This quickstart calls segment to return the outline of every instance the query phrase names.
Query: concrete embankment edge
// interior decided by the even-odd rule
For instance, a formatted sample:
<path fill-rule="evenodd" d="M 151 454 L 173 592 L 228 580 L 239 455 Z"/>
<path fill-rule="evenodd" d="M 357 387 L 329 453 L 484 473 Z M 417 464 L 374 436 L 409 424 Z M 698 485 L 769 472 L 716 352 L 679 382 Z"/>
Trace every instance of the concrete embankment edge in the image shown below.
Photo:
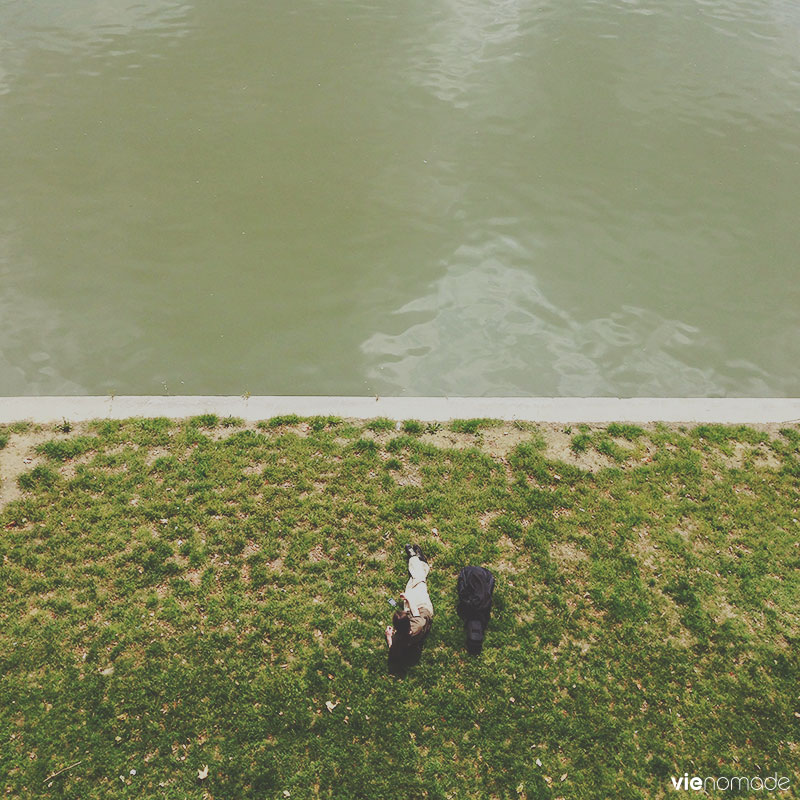
<path fill-rule="evenodd" d="M 456 397 L 243 396 L 62 396 L 58 397 L 0 397 L 0 423 L 28 420 L 41 423 L 65 420 L 76 422 L 101 418 L 158 417 L 181 418 L 212 413 L 222 417 L 231 416 L 253 421 L 289 414 L 305 417 L 321 415 L 363 419 L 382 417 L 398 420 L 445 421 L 452 419 L 487 418 L 559 423 L 660 422 L 747 424 L 800 422 L 800 398 L 694 398 Z"/>

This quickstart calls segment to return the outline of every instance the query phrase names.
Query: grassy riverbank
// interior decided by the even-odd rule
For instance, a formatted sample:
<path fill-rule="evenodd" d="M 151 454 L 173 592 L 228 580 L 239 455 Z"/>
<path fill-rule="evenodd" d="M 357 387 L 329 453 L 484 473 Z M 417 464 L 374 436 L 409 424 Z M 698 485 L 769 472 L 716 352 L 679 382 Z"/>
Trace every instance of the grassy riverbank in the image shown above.
<path fill-rule="evenodd" d="M 327 798 L 657 798 L 673 793 L 670 775 L 784 775 L 798 791 L 800 754 L 800 428 L 787 427 L 542 426 L 474 421 L 437 425 L 280 417 L 254 426 L 208 416 L 180 422 L 158 419 L 54 427 L 0 426 L 0 688 L 0 792 L 4 797 Z M 402 544 L 419 541 L 433 565 L 429 581 L 437 616 L 421 662 L 402 680 L 387 674 L 383 629 L 406 578 Z M 483 655 L 468 657 L 455 607 L 455 575 L 468 563 L 487 565 L 497 576 L 496 604 Z"/>

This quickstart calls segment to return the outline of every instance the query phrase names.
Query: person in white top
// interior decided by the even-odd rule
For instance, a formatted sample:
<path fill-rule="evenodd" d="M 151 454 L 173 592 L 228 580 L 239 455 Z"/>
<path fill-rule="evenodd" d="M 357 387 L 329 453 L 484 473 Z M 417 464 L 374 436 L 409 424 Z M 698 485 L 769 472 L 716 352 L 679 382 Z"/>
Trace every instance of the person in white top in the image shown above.
<path fill-rule="evenodd" d="M 422 645 L 432 626 L 433 606 L 427 587 L 427 577 L 430 571 L 430 566 L 418 545 L 405 545 L 408 562 L 409 579 L 404 592 L 399 596 L 403 608 L 395 612 L 392 624 L 385 629 L 385 635 L 389 650 L 390 661 L 414 661 L 421 653 Z"/>

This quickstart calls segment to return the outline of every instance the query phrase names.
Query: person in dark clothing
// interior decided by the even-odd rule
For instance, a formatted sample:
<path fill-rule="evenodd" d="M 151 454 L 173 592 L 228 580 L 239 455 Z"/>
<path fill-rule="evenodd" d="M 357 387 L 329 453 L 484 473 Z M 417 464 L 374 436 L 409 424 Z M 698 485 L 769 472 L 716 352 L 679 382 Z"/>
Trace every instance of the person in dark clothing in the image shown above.
<path fill-rule="evenodd" d="M 457 612 L 464 622 L 466 634 L 466 646 L 469 653 L 473 655 L 479 654 L 482 650 L 486 629 L 490 619 L 492 604 L 492 596 L 495 584 L 495 578 L 488 569 L 478 566 L 467 566 L 462 569 L 458 577 L 457 586 L 458 603 Z"/>

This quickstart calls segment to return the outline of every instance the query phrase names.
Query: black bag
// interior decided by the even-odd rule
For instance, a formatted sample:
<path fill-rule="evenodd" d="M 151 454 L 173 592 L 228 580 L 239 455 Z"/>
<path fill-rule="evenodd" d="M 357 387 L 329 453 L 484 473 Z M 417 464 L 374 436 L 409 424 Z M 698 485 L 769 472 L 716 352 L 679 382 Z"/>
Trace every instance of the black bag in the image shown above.
<path fill-rule="evenodd" d="M 457 583 L 458 603 L 458 614 L 465 623 L 467 635 L 467 649 L 472 653 L 476 654 L 481 651 L 486 629 L 490 617 L 495 579 L 491 572 L 483 567 L 469 566 L 463 568 L 459 574 Z"/>

